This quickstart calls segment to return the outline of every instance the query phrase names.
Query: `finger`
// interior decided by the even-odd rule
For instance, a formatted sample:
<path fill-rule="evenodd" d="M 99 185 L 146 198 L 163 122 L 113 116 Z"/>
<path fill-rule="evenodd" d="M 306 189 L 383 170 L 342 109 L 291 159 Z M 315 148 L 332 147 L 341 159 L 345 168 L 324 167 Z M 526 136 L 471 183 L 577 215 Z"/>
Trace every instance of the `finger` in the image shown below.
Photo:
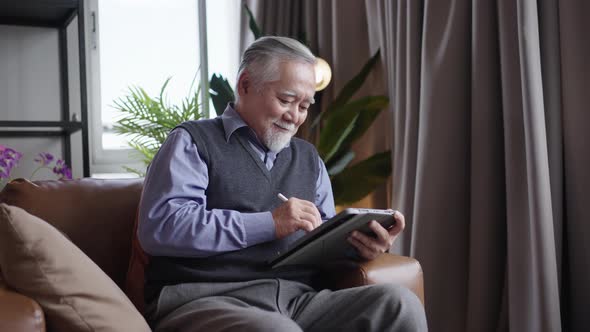
<path fill-rule="evenodd" d="M 308 201 L 303 201 L 304 203 L 304 210 L 309 213 L 313 214 L 315 217 L 314 223 L 315 227 L 316 227 L 320 226 L 322 222 L 321 215 L 315 204 L 312 203 Z"/>
<path fill-rule="evenodd" d="M 374 252 L 369 248 L 368 248 L 361 242 L 357 239 L 352 236 L 348 238 L 348 242 L 356 249 L 361 257 L 367 260 L 371 260 L 377 257 L 377 254 Z"/>
<path fill-rule="evenodd" d="M 314 228 L 313 224 L 309 220 L 303 219 L 296 219 L 295 226 L 296 224 L 297 229 L 299 229 L 303 230 L 307 232 L 311 232 Z"/>
<path fill-rule="evenodd" d="M 393 237 L 395 237 L 400 233 L 402 232 L 405 227 L 405 218 L 401 212 L 397 211 L 396 211 L 393 217 L 397 220 L 396 221 L 395 225 L 389 230 L 389 234 Z"/>
<path fill-rule="evenodd" d="M 387 230 L 380 224 L 377 221 L 373 220 L 369 223 L 369 228 L 373 231 L 377 238 L 381 243 L 385 245 L 389 245 L 390 237 L 388 230 Z"/>
<path fill-rule="evenodd" d="M 321 225 L 322 221 L 321 216 L 318 210 L 314 207 L 312 212 L 313 212 L 315 224 L 315 225 L 313 226 L 318 227 Z"/>
<path fill-rule="evenodd" d="M 302 204 L 301 208 L 300 206 L 301 211 L 303 211 L 306 213 L 313 215 L 315 219 L 317 217 L 316 212 L 317 208 L 316 210 L 315 206 L 308 204 Z"/>
<path fill-rule="evenodd" d="M 304 228 L 308 231 L 311 231 L 317 227 L 317 224 L 315 220 L 315 216 L 313 213 L 303 212 L 305 211 L 300 211 L 297 218 L 298 220 L 306 222 L 309 226 L 311 228 Z"/>
<path fill-rule="evenodd" d="M 386 245 L 382 244 L 378 240 L 374 238 L 357 231 L 353 231 L 351 235 L 354 238 L 366 246 L 368 249 L 377 253 L 381 253 L 385 252 L 386 248 L 385 250 Z"/>
<path fill-rule="evenodd" d="M 317 219 L 317 226 L 315 227 L 319 227 L 322 223 L 322 218 L 320 213 L 317 207 L 314 204 L 313 208 L 315 215 Z"/>
<path fill-rule="evenodd" d="M 302 210 L 299 213 L 300 218 L 303 219 L 304 219 L 310 222 L 314 225 L 314 228 L 320 225 L 319 224 L 317 221 L 317 216 L 312 212 L 314 211 Z"/>

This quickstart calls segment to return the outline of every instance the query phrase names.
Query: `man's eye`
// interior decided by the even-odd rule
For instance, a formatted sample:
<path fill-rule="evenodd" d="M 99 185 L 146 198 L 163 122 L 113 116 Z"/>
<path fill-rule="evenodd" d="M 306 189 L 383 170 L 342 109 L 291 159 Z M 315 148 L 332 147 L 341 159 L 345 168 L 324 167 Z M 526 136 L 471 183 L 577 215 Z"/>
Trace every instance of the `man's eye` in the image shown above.
<path fill-rule="evenodd" d="M 278 97 L 279 102 L 284 105 L 289 104 L 289 101 L 279 98 Z"/>

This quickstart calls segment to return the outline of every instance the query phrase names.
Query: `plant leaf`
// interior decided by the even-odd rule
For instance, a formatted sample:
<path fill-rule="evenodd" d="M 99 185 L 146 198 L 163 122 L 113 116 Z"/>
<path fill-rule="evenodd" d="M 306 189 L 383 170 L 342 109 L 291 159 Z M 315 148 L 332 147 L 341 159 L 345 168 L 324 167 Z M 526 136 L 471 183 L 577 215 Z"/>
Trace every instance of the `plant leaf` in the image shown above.
<path fill-rule="evenodd" d="M 353 129 L 357 118 L 358 118 L 358 113 L 347 112 L 345 113 L 339 114 L 331 118 L 331 121 L 327 122 L 325 127 L 321 130 L 319 143 L 317 147 L 319 153 L 324 162 L 329 163 L 331 158 L 337 153 L 341 145 Z"/>
<path fill-rule="evenodd" d="M 247 5 L 248 4 L 244 4 L 244 7 L 249 17 L 249 26 L 251 30 L 254 35 L 255 39 L 259 39 L 262 35 L 261 29 L 258 26 L 252 13 Z"/>
<path fill-rule="evenodd" d="M 127 166 L 123 166 L 123 168 L 126 172 L 131 173 L 137 174 L 140 177 L 145 177 L 145 173 L 141 171 Z"/>
<path fill-rule="evenodd" d="M 317 126 L 320 122 L 321 118 L 331 113 L 348 102 L 364 83 L 368 75 L 375 65 L 379 59 L 380 55 L 380 49 L 365 63 L 360 72 L 347 82 L 338 95 L 328 107 L 315 118 L 311 126 L 312 128 Z"/>
<path fill-rule="evenodd" d="M 160 105 L 164 110 L 166 107 L 165 103 L 164 105 L 165 95 L 165 90 L 169 83 L 172 77 L 168 77 L 163 85 L 160 90 L 159 98 L 158 99 L 160 103 Z"/>
<path fill-rule="evenodd" d="M 167 104 L 165 91 L 171 78 L 168 78 L 164 83 L 157 97 L 153 98 L 149 96 L 145 90 L 140 87 L 130 87 L 126 95 L 115 100 L 113 107 L 120 112 L 114 128 L 115 132 L 119 134 L 129 136 L 129 144 L 144 163 L 148 165 L 151 161 L 170 131 L 179 124 L 186 121 L 199 119 L 203 116 L 200 110 L 199 96 L 200 86 L 196 92 L 189 91 L 189 96 L 182 101 L 182 107 Z"/>
<path fill-rule="evenodd" d="M 330 166 L 326 165 L 328 170 L 328 175 L 333 176 L 339 173 L 354 159 L 355 155 L 354 151 L 349 151 L 346 153 L 341 157 L 333 160 L 336 160 L 330 163 Z"/>
<path fill-rule="evenodd" d="M 335 110 L 330 114 L 324 117 L 326 122 L 330 122 L 332 118 L 348 112 L 353 113 L 360 113 L 366 110 L 380 110 L 388 106 L 389 100 L 386 96 L 379 95 L 377 96 L 366 96 L 359 98 L 344 105 Z"/>
<path fill-rule="evenodd" d="M 360 137 L 359 132 L 365 132 L 367 119 L 375 118 L 373 113 L 380 111 L 388 102 L 387 97 L 381 96 L 366 96 L 346 104 L 326 117 L 317 146 L 320 155 L 326 163 L 330 163 L 330 158 L 341 154 L 341 150 L 347 150 L 353 140 L 349 138 L 352 133 L 355 133 L 355 137 Z M 363 115 L 363 122 L 361 128 L 356 129 L 361 114 L 367 111 L 371 113 L 367 115 Z"/>
<path fill-rule="evenodd" d="M 368 75 L 378 61 L 380 57 L 380 50 L 378 50 L 367 62 L 356 76 L 348 82 L 340 92 L 331 105 L 333 108 L 339 107 L 345 104 L 358 90 L 362 86 L 366 79 Z"/>
<path fill-rule="evenodd" d="M 227 106 L 228 103 L 234 101 L 234 92 L 229 83 L 224 77 L 218 74 L 213 74 L 210 80 L 210 94 L 216 113 L 218 116 L 222 114 Z"/>
<path fill-rule="evenodd" d="M 344 170 L 331 178 L 335 201 L 336 205 L 349 205 L 363 198 L 375 189 L 379 185 L 385 182 L 391 173 L 391 154 L 389 150 L 384 152 L 376 154 Z"/>
<path fill-rule="evenodd" d="M 384 109 L 388 106 L 389 100 L 386 96 L 377 96 L 373 99 L 372 97 L 371 99 L 360 113 L 355 125 L 352 131 L 345 141 L 341 144 L 340 149 L 345 150 L 349 149 L 355 141 L 359 139 L 370 127 L 380 113 Z"/>

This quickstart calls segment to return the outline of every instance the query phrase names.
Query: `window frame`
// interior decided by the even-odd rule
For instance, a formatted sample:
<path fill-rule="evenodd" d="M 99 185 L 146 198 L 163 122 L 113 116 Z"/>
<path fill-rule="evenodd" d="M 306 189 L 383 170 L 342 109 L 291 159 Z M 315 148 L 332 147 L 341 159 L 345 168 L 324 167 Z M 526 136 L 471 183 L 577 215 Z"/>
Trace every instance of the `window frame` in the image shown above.
<path fill-rule="evenodd" d="M 145 172 L 146 165 L 133 155 L 139 153 L 132 148 L 122 149 L 104 149 L 102 145 L 103 131 L 101 100 L 100 59 L 100 37 L 98 0 L 85 0 L 85 15 L 86 48 L 87 70 L 87 90 L 89 130 L 90 175 L 105 176 L 105 173 L 126 173 L 124 167 L 130 167 Z M 198 0 L 198 26 L 194 29 L 198 29 L 199 39 L 199 58 L 200 64 L 208 64 L 207 49 L 207 34 L 206 17 L 205 0 Z M 209 100 L 208 89 L 201 89 L 201 97 L 203 101 L 203 108 L 206 116 L 209 117 Z M 207 66 L 201 65 L 200 74 L 200 80 L 208 85 L 208 75 Z"/>

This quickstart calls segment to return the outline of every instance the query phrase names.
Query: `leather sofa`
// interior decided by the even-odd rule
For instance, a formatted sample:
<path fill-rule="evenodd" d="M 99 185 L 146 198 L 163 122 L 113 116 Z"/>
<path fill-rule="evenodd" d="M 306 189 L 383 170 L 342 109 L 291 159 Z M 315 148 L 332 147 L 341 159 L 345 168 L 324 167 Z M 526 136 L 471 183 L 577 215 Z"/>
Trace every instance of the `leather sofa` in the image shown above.
<path fill-rule="evenodd" d="M 63 233 L 105 272 L 139 306 L 134 297 L 143 285 L 135 285 L 135 290 L 126 283 L 132 249 L 132 243 L 135 217 L 143 183 L 141 179 L 104 180 L 85 178 L 71 181 L 42 181 L 34 183 L 21 179 L 10 182 L 0 193 L 0 202 L 19 207 L 51 224 Z M 383 253 L 377 260 L 363 263 L 353 262 L 335 262 L 326 267 L 325 281 L 329 288 L 338 289 L 376 283 L 392 283 L 404 285 L 413 291 L 424 302 L 422 271 L 418 262 L 412 258 Z M 0 331 L 46 331 L 43 309 L 35 300 L 6 287 L 0 287 Z"/>

